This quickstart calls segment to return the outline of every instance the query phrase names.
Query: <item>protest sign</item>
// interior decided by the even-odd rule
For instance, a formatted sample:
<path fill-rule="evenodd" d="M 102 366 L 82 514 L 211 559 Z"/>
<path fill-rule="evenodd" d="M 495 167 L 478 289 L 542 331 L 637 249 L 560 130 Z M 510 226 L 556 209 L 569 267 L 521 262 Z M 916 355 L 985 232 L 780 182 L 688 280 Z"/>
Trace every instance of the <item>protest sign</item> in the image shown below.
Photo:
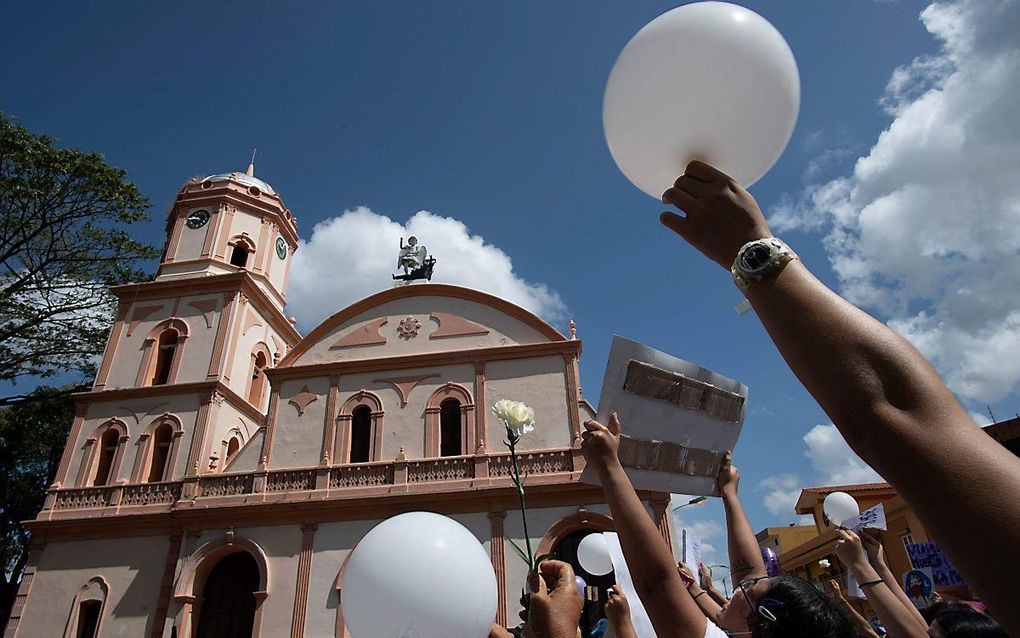
<path fill-rule="evenodd" d="M 848 518 L 840 523 L 841 527 L 858 532 L 865 528 L 870 528 L 883 530 L 887 530 L 887 523 L 883 505 L 880 503 L 856 515 Z"/>
<path fill-rule="evenodd" d="M 907 552 L 912 565 L 916 569 L 930 569 L 935 587 L 958 585 L 965 583 L 963 578 L 938 546 L 930 541 L 923 543 L 906 543 Z"/>
<path fill-rule="evenodd" d="M 614 336 L 598 405 L 598 421 L 608 425 L 610 413 L 617 412 L 623 428 L 618 453 L 621 462 L 635 489 L 694 495 L 718 495 L 716 478 L 723 455 L 734 448 L 742 426 L 746 409 L 747 387 L 702 367 L 621 337 Z M 582 474 L 581 482 L 598 485 L 598 477 L 589 466 Z"/>
<path fill-rule="evenodd" d="M 902 579 L 904 590 L 913 605 L 919 609 L 925 609 L 933 604 L 932 594 L 934 590 L 934 586 L 931 568 L 924 568 L 909 570 L 902 575 Z"/>

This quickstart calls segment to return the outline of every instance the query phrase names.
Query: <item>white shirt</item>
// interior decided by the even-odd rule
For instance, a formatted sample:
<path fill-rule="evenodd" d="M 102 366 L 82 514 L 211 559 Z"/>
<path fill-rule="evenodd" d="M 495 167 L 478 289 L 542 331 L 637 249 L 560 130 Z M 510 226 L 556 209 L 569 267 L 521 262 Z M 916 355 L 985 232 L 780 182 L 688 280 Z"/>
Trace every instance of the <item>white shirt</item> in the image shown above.
<path fill-rule="evenodd" d="M 727 638 L 727 634 L 721 629 L 711 621 L 707 621 L 706 624 L 705 638 Z"/>

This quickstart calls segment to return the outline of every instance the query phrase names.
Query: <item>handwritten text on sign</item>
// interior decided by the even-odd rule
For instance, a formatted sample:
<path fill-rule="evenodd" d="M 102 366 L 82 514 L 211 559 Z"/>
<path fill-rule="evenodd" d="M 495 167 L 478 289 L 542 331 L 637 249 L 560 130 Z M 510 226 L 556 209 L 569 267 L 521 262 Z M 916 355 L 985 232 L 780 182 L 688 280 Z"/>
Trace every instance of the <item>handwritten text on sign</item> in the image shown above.
<path fill-rule="evenodd" d="M 934 542 L 905 544 L 911 563 L 915 569 L 931 568 L 933 578 L 935 586 L 946 586 L 963 584 L 964 580 L 939 547 Z"/>

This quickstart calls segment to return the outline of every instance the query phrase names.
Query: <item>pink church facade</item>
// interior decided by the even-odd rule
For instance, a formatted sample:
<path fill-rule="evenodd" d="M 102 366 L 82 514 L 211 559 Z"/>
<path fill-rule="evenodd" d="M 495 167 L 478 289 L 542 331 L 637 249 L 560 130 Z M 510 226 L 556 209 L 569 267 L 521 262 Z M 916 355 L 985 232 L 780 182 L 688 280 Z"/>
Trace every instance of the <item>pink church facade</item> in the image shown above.
<path fill-rule="evenodd" d="M 9 638 L 120 636 L 155 638 L 219 636 L 347 636 L 340 599 L 345 561 L 364 534 L 385 517 L 423 509 L 451 516 L 473 532 L 491 557 L 499 589 L 498 623 L 514 625 L 527 567 L 507 548 L 508 539 L 524 545 L 524 528 L 511 482 L 502 426 L 488 409 L 501 398 L 524 401 L 536 410 L 536 430 L 520 442 L 528 483 L 530 543 L 544 553 L 574 533 L 613 528 L 600 490 L 578 482 L 584 463 L 579 447 L 582 422 L 595 414 L 580 392 L 578 370 L 581 344 L 520 307 L 483 292 L 444 284 L 416 284 L 386 289 L 342 309 L 302 337 L 283 313 L 291 259 L 298 246 L 297 221 L 274 190 L 249 171 L 194 180 L 183 186 L 168 217 L 166 247 L 155 281 L 115 288 L 119 310 L 93 389 L 77 396 L 77 412 L 54 483 L 38 516 L 31 524 L 33 550 L 5 636 Z M 668 494 L 643 494 L 663 536 L 669 541 Z"/>

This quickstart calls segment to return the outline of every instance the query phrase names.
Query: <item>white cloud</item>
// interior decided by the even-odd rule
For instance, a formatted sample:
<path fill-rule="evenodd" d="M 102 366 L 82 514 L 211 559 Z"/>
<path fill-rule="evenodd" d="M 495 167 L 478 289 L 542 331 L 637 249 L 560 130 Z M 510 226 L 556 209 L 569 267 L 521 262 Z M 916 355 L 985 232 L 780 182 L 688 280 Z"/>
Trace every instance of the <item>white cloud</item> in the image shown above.
<path fill-rule="evenodd" d="M 366 207 L 359 207 L 318 223 L 307 241 L 302 241 L 295 255 L 288 290 L 288 311 L 296 315 L 302 328 L 308 329 L 335 312 L 364 297 L 392 286 L 391 274 L 395 273 L 399 238 L 414 235 L 431 250 L 435 247 L 438 261 L 432 281 L 459 285 L 484 291 L 522 306 L 549 321 L 561 321 L 565 315 L 565 305 L 558 293 L 543 284 L 528 282 L 515 273 L 511 257 L 478 235 L 471 235 L 462 221 L 420 210 L 403 225 Z"/>
<path fill-rule="evenodd" d="M 806 479 L 797 474 L 787 473 L 770 476 L 760 481 L 755 490 L 764 492 L 763 503 L 770 512 L 785 522 L 811 523 L 811 516 L 796 516 L 794 508 L 802 489 L 806 487 L 878 482 L 883 480 L 879 474 L 859 458 L 851 449 L 834 425 L 815 425 L 803 438 L 806 447 L 804 454 L 809 460 L 814 473 Z"/>
<path fill-rule="evenodd" d="M 785 473 L 764 478 L 755 489 L 766 493 L 763 498 L 764 505 L 773 515 L 785 519 L 791 519 L 795 516 L 794 509 L 801 490 L 804 486 L 797 474 Z"/>
<path fill-rule="evenodd" d="M 977 402 L 995 402 L 1017 390 L 1020 383 L 1020 249 L 1020 127 L 1016 115 L 1020 110 L 1020 2 L 959 1 L 934 3 L 921 12 L 921 21 L 942 46 L 936 55 L 918 58 L 894 71 L 879 104 L 894 118 L 866 155 L 859 158 L 851 175 L 811 185 L 795 197 L 783 197 L 771 212 L 770 221 L 777 231 L 830 229 L 824 243 L 844 296 L 885 316 L 891 326 L 913 342 L 938 368 L 956 394 Z"/>

